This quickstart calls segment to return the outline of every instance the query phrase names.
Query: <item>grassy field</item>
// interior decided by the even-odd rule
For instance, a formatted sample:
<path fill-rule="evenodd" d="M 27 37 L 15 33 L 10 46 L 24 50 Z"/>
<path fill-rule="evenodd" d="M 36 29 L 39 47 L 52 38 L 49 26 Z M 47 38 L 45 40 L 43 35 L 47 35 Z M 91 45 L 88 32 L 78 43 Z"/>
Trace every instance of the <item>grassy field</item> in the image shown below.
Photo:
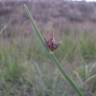
<path fill-rule="evenodd" d="M 62 76 L 59 71 L 57 67 L 53 64 L 47 56 L 40 43 L 37 36 L 32 32 L 27 38 L 24 34 L 18 36 L 16 35 L 13 39 L 13 35 L 8 38 L 2 36 L 5 34 L 1 34 L 0 39 L 0 95 L 3 96 L 77 96 L 71 86 L 65 81 L 67 80 L 63 80 Z M 76 84 L 85 94 L 84 96 L 95 96 L 96 94 L 96 65 L 95 61 L 96 57 L 96 42 L 95 38 L 96 34 L 94 32 L 93 34 L 89 32 L 81 32 L 77 33 L 73 32 L 68 32 L 68 34 L 67 35 L 64 31 L 62 38 L 61 37 L 62 43 L 60 46 L 54 53 L 63 65 L 62 66 L 64 67 L 64 71 L 71 77 L 75 80 Z"/>
<path fill-rule="evenodd" d="M 33 32 L 32 28 L 28 28 L 31 26 L 30 23 L 31 21 L 27 18 L 28 20 L 24 22 L 20 25 L 21 24 L 14 25 L 13 23 L 13 26 L 9 24 L 7 28 L 3 31 L 2 26 L 0 33 L 0 96 L 81 96 L 83 95 L 78 95 L 74 89 L 62 74 L 62 73 L 58 67 L 54 64 L 50 58 L 48 58 L 48 55 L 44 49 L 44 46 L 42 46 L 41 42 L 38 38 L 38 35 Z M 36 25 L 39 25 L 40 30 L 46 38 L 47 32 L 51 32 L 54 31 L 57 41 L 61 41 L 62 42 L 58 49 L 55 50 L 54 53 L 62 67 L 66 75 L 67 74 L 74 81 L 76 85 L 80 90 L 80 92 L 82 92 L 85 94 L 82 96 L 96 96 L 96 39 L 95 24 L 91 25 L 91 28 L 88 24 L 90 23 L 87 22 L 85 27 L 87 26 L 87 31 L 80 26 L 83 26 L 81 22 L 81 24 L 75 24 L 73 28 L 72 23 L 65 26 L 61 24 L 61 25 L 54 26 L 49 21 L 49 24 L 45 26 L 44 24 L 42 28 L 42 23 Z M 64 26 L 64 31 L 63 29 Z"/>

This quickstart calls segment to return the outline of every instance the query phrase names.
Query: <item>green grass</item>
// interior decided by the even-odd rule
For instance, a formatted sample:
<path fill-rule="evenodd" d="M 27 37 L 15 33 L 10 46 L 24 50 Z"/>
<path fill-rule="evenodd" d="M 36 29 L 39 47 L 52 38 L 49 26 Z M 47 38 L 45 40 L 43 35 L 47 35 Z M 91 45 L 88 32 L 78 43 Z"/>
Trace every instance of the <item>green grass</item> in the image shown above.
<path fill-rule="evenodd" d="M 32 38 L 26 39 L 22 39 L 22 36 L 19 42 L 15 37 L 13 40 L 13 42 L 11 42 L 2 38 L 2 40 L 0 43 L 1 47 L 0 45 L 0 87 L 1 85 L 0 94 L 3 94 L 3 96 L 10 96 L 11 94 L 15 94 L 12 96 L 21 96 L 25 95 L 22 93 L 29 94 L 26 96 L 30 96 L 30 94 L 35 94 L 33 95 L 36 96 L 46 96 L 44 95 L 53 96 L 60 96 L 58 95 L 66 96 L 70 96 L 71 93 L 75 94 L 74 90 L 73 90 L 65 79 L 63 80 L 62 76 L 59 71 L 57 67 L 50 61 L 42 49 L 42 47 L 39 43 L 35 43 L 33 47 L 33 43 L 28 41 L 32 40 Z M 72 63 L 76 61 L 75 57 L 79 54 L 81 53 L 81 57 L 83 58 L 83 62 L 81 59 L 80 65 L 76 64 L 78 65 L 78 70 L 80 67 L 80 78 L 83 80 L 85 77 L 85 71 L 81 71 L 84 69 L 84 66 L 82 70 L 81 65 L 83 65 L 86 63 L 90 65 L 88 68 L 88 70 L 90 69 L 91 71 L 91 67 L 90 62 L 94 61 L 96 55 L 95 54 L 95 46 L 91 46 L 93 44 L 94 45 L 95 45 L 95 41 L 91 43 L 87 43 L 92 41 L 89 40 L 91 39 L 88 39 L 88 42 L 86 41 L 87 37 L 84 39 L 81 38 L 85 38 L 81 36 L 80 39 L 81 40 L 80 43 L 77 43 L 70 39 L 71 37 L 70 35 L 62 41 L 62 43 L 58 49 L 59 50 L 56 50 L 54 54 L 58 57 L 59 60 L 61 60 L 63 66 L 66 67 L 67 64 L 65 63 L 70 63 L 70 67 L 74 67 L 71 64 Z M 88 72 L 88 77 L 83 83 L 87 81 L 88 78 L 89 81 L 91 80 L 91 84 L 87 85 L 90 90 L 95 90 L 95 86 L 96 85 L 95 81 L 96 77 L 93 78 L 93 77 L 96 73 L 95 69 L 92 69 L 92 75 L 90 72 L 90 77 Z M 83 84 L 78 83 L 77 77 L 75 77 L 77 79 L 75 79 L 77 83 L 76 83 L 80 90 L 85 90 L 85 88 L 81 86 Z M 69 72 L 68 74 L 71 78 L 75 74 L 71 72 L 70 68 L 68 70 Z M 79 46 L 80 50 L 79 51 L 76 51 L 78 47 L 78 44 L 80 44 Z M 88 58 L 85 58 L 85 55 L 89 56 Z M 31 93 L 28 91 L 27 93 L 27 90 L 31 90 Z M 94 58 L 89 58 L 90 56 L 94 57 Z M 90 49 L 89 45 L 92 48 Z M 90 52 L 90 54 L 88 53 L 86 52 Z M 92 51 L 92 52 L 89 51 L 93 50 Z M 20 90 L 18 89 L 19 87 L 20 89 Z M 94 91 L 94 95 L 95 93 L 95 91 Z M 7 45 L 6 43 L 7 41 Z"/>
<path fill-rule="evenodd" d="M 41 41 L 43 47 L 44 45 L 44 48 L 43 48 L 45 51 L 47 56 L 47 53 L 49 58 L 54 64 L 56 64 L 57 67 L 61 74 L 62 74 L 63 78 L 67 80 L 71 86 L 76 92 L 78 95 L 79 96 L 84 96 L 82 92 L 81 92 L 79 88 L 75 83 L 68 75 L 69 74 L 66 74 L 61 64 L 63 63 L 60 63 L 60 62 L 54 54 L 55 53 L 50 52 L 50 50 L 46 47 L 45 46 L 44 38 L 43 37 L 41 33 L 37 27 L 34 21 L 28 8 L 25 4 L 24 6 L 29 17 L 31 21 L 33 29 L 33 32 L 37 34 L 35 35 L 37 35 L 39 40 Z"/>
<path fill-rule="evenodd" d="M 19 37 L 10 37 L 9 39 L 3 38 L 1 38 L 3 33 L 1 34 L 0 41 L 0 95 L 2 96 L 87 96 L 86 93 L 88 93 L 90 89 L 90 91 L 93 95 L 94 96 L 96 95 L 96 73 L 95 69 L 96 49 L 96 45 L 95 38 L 92 38 L 91 35 L 93 33 L 79 33 L 79 40 L 77 40 L 78 38 L 74 35 L 70 34 L 70 31 L 68 34 L 64 33 L 64 37 L 60 46 L 54 53 L 50 52 L 50 50 L 45 48 L 44 40 L 41 35 L 42 34 L 38 34 L 39 30 L 33 28 L 33 30 L 31 34 L 31 36 L 24 38 L 24 34 L 23 34 Z M 81 92 L 84 92 L 85 94 L 83 95 L 82 94 Z"/>
<path fill-rule="evenodd" d="M 87 61 L 89 61 L 93 59 L 93 60 L 96 59 L 96 44 L 95 40 L 93 41 L 94 40 L 89 37 L 84 38 L 84 36 L 82 36 L 80 43 L 80 49 L 82 57 Z"/>

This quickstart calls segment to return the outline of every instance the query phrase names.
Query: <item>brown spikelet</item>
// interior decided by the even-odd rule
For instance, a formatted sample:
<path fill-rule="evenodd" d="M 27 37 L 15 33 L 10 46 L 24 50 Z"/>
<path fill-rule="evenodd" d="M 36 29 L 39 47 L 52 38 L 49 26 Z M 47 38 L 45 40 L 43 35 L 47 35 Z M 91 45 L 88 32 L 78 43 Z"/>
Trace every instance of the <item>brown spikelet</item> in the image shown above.
<path fill-rule="evenodd" d="M 47 41 L 46 39 L 47 47 L 52 51 L 56 50 L 59 46 L 59 43 L 56 42 L 55 37 L 53 31 L 52 34 L 51 33 L 49 37 Z"/>

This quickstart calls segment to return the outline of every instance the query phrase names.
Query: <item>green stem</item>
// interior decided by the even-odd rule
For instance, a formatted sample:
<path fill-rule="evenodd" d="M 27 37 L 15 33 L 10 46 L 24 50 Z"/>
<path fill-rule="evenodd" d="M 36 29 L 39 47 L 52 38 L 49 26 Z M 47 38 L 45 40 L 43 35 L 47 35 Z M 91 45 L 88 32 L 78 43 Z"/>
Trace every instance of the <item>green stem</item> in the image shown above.
<path fill-rule="evenodd" d="M 65 72 L 62 66 L 64 64 L 60 64 L 59 60 L 58 60 L 54 54 L 55 53 L 50 52 L 50 50 L 46 47 L 43 48 L 46 50 L 46 51 L 48 55 L 48 56 L 54 64 L 56 64 L 57 67 L 63 76 L 65 80 L 66 79 L 67 80 L 77 93 L 78 95 L 79 96 L 84 96 L 82 92 L 80 90 L 75 83 L 74 81 L 73 83 L 73 81 Z M 44 47 L 45 45 L 44 39 L 41 33 L 37 27 L 34 21 L 31 13 L 26 5 L 24 5 L 26 11 L 31 21 L 33 30 L 36 34 L 40 40 L 43 45 Z"/>
<path fill-rule="evenodd" d="M 78 96 L 84 96 L 82 92 L 80 90 L 75 83 L 65 72 L 63 66 L 62 68 L 62 64 L 59 63 L 59 59 L 58 61 L 56 57 L 54 54 L 50 54 L 49 57 L 51 60 L 51 62 L 52 60 L 54 64 L 56 64 L 64 79 L 66 79 L 75 90 L 77 92 Z"/>

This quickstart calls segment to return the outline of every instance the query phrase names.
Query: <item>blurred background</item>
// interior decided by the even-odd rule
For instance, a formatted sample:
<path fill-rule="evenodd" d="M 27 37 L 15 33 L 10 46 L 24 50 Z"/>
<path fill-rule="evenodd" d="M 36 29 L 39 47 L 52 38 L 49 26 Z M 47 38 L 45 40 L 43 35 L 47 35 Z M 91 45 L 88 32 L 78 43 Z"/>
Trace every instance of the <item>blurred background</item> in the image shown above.
<path fill-rule="evenodd" d="M 76 92 L 74 91 L 70 85 L 65 79 L 63 80 L 62 76 L 59 71 L 57 67 L 53 64 L 47 56 L 46 52 L 43 49 L 43 47 L 38 39 L 37 35 L 33 33 L 31 22 L 24 8 L 24 4 L 26 4 L 29 8 L 36 23 L 41 33 L 43 34 L 44 38 L 47 38 L 50 33 L 54 32 L 56 41 L 57 42 L 61 41 L 62 42 L 58 49 L 55 50 L 54 53 L 64 68 L 64 71 L 71 77 L 72 77 L 76 84 L 84 94 L 84 96 L 96 96 L 96 4 L 95 0 L 0 0 L 0 96 L 77 96 Z"/>

